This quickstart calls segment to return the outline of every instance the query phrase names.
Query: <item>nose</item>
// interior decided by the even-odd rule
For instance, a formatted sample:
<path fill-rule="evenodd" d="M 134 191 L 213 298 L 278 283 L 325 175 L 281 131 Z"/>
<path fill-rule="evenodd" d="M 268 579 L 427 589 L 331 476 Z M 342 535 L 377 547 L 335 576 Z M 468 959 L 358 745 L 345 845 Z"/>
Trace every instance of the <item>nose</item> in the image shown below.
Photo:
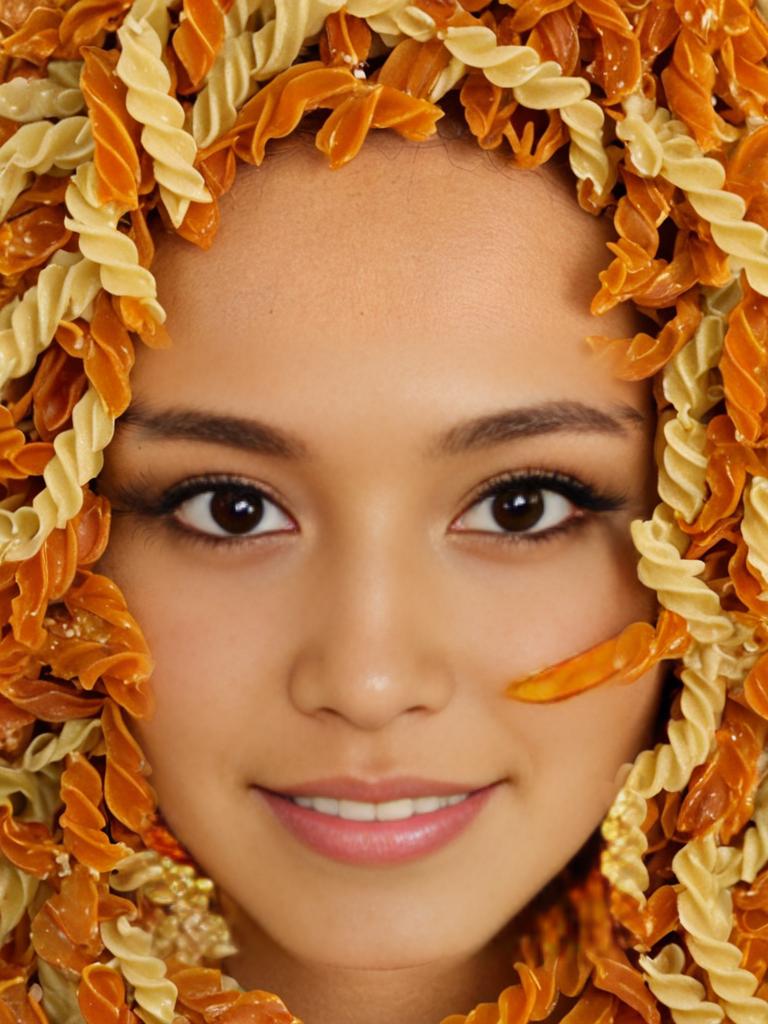
<path fill-rule="evenodd" d="M 387 539 L 370 524 L 356 542 L 348 541 L 327 548 L 310 571 L 314 583 L 304 592 L 310 596 L 297 631 L 299 639 L 289 678 L 289 695 L 295 707 L 307 715 L 335 715 L 361 730 L 379 730 L 406 712 L 437 712 L 448 703 L 455 687 L 444 618 L 440 612 L 440 559 L 423 548 L 418 552 L 405 545 L 395 532 Z"/>

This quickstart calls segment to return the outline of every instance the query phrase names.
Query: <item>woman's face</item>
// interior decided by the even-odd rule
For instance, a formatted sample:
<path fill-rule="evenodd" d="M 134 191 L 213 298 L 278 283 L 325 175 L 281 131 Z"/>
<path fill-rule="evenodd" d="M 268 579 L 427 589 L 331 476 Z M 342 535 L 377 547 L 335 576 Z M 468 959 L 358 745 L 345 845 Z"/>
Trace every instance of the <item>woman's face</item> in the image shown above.
<path fill-rule="evenodd" d="M 168 825 L 264 938 L 304 963 L 379 968 L 448 960 L 480 949 L 557 873 L 597 827 L 617 788 L 616 771 L 650 741 L 660 688 L 658 669 L 630 687 L 604 687 L 560 703 L 536 706 L 505 698 L 508 682 L 602 642 L 632 621 L 655 618 L 655 595 L 638 583 L 628 525 L 655 504 L 651 386 L 617 381 L 583 341 L 588 333 L 631 334 L 636 326 L 624 310 L 598 320 L 587 313 L 611 229 L 581 211 L 557 172 L 520 173 L 464 142 L 417 145 L 383 137 L 336 173 L 308 145 L 280 143 L 260 169 L 246 169 L 222 205 L 221 233 L 208 254 L 174 239 L 161 242 L 156 269 L 174 345 L 165 351 L 139 351 L 133 378 L 135 400 L 107 453 L 100 488 L 116 505 L 110 547 L 99 568 L 118 581 L 154 652 L 157 713 L 136 725 Z M 369 783 L 417 777 L 412 797 L 490 789 L 462 827 L 420 847 L 415 817 L 393 825 L 380 845 L 370 839 L 379 823 L 344 826 L 310 807 L 301 818 L 321 823 L 314 843 L 295 834 L 262 791 L 319 793 L 319 780 L 342 777 Z M 495 498 L 481 495 L 502 474 L 528 479 L 502 483 Z"/>

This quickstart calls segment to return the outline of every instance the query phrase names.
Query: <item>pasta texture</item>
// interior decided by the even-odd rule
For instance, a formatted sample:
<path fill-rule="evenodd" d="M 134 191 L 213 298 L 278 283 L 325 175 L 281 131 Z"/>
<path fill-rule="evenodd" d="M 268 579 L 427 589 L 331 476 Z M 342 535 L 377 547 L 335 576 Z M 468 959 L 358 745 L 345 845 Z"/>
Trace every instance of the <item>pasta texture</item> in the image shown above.
<path fill-rule="evenodd" d="M 45 0 L 0 8 L 0 883 L 0 1024 L 240 1024 L 244 1020 L 301 1024 L 276 993 L 243 990 L 220 966 L 235 949 L 216 892 L 168 828 L 148 777 L 151 767 L 128 726 L 153 711 L 152 654 L 117 585 L 93 569 L 109 542 L 110 506 L 93 488 L 117 419 L 129 405 L 135 345 L 169 345 L 153 272 L 155 236 L 172 231 L 203 250 L 215 246 L 220 196 L 231 187 L 240 165 L 268 159 L 270 141 L 296 130 L 307 113 L 323 116 L 314 144 L 332 169 L 344 168 L 375 129 L 392 129 L 414 144 L 433 136 L 449 96 L 481 148 L 503 150 L 515 167 L 536 168 L 564 150 L 582 209 L 612 217 L 615 236 L 591 301 L 594 315 L 631 301 L 656 325 L 629 338 L 589 337 L 589 343 L 622 380 L 653 380 L 658 416 L 658 501 L 651 517 L 631 523 L 639 578 L 658 598 L 657 621 L 636 623 L 587 651 L 507 685 L 506 697 L 529 702 L 557 701 L 611 682 L 631 683 L 665 660 L 671 708 L 662 739 L 623 768 L 621 786 L 600 827 L 600 858 L 578 877 L 564 874 L 561 901 L 540 912 L 510 963 L 510 983 L 495 1003 L 444 1018 L 442 1024 L 524 1024 L 547 1019 L 561 995 L 573 1001 L 565 1024 L 768 1024 L 768 105 L 768 4 L 763 0 L 573 0 Z"/>

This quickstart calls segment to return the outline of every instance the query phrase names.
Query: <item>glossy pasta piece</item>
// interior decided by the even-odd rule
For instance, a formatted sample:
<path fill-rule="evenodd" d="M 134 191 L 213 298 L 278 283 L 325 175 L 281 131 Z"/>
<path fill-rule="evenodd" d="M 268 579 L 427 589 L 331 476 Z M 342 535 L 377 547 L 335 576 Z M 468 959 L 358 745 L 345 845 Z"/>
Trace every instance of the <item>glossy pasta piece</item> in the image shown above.
<path fill-rule="evenodd" d="M 633 623 L 614 637 L 556 665 L 509 684 L 505 694 L 518 700 L 541 702 L 563 700 L 598 686 L 614 682 L 630 683 L 641 677 L 662 659 L 681 657 L 689 642 L 685 621 L 680 615 L 666 611 L 661 611 L 656 628 L 647 623 Z"/>
<path fill-rule="evenodd" d="M 106 804 L 112 814 L 130 829 L 140 835 L 153 824 L 157 801 L 155 792 L 146 779 L 149 767 L 140 749 L 128 730 L 119 708 L 111 702 L 107 702 L 102 713 L 102 723 L 106 743 L 107 761 L 104 788 Z"/>
<path fill-rule="evenodd" d="M 131 851 L 124 844 L 111 842 L 104 830 L 106 820 L 99 808 L 103 796 L 101 776 L 82 754 L 73 753 L 67 756 L 67 766 L 61 777 L 61 795 L 64 802 L 64 809 L 59 818 L 59 823 L 63 830 L 63 845 L 80 863 L 100 873 L 109 871 Z"/>
<path fill-rule="evenodd" d="M 97 191 L 102 203 L 116 202 L 126 209 L 134 209 L 138 204 L 138 188 L 140 181 L 139 158 L 137 148 L 141 128 L 128 113 L 126 106 L 127 88 L 116 73 L 118 55 L 113 51 L 107 52 L 93 47 L 83 49 L 84 67 L 81 83 L 91 119 L 94 143 L 94 164 L 98 176 Z"/>

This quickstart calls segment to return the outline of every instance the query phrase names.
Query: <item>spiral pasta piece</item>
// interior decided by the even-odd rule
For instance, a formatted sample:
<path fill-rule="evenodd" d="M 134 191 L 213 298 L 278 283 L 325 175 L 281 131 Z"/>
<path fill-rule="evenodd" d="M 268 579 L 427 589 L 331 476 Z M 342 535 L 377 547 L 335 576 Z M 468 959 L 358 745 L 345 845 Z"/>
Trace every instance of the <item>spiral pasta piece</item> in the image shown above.
<path fill-rule="evenodd" d="M 34 897 L 40 884 L 40 880 L 27 872 L 19 869 L 4 857 L 0 857 L 0 941 L 4 946 L 9 935 L 20 921 Z"/>
<path fill-rule="evenodd" d="M 150 271 L 140 265 L 138 249 L 132 239 L 117 229 L 117 223 L 123 210 L 115 203 L 103 203 L 99 196 L 99 178 L 94 163 L 89 161 L 80 166 L 70 182 L 65 197 L 70 216 L 64 219 L 65 227 L 79 235 L 78 244 L 83 256 L 98 266 L 101 284 L 109 294 L 139 298 L 157 322 L 163 323 L 166 315 L 156 299 L 156 282 Z"/>
<path fill-rule="evenodd" d="M 681 923 L 686 930 L 688 948 L 695 961 L 706 971 L 712 986 L 734 1024 L 764 1024 L 768 1019 L 768 1001 L 755 997 L 758 981 L 753 974 L 741 967 L 741 950 L 727 940 L 733 927 L 732 898 L 727 888 L 723 887 L 716 872 L 717 852 L 714 836 L 710 833 L 685 845 L 674 857 L 672 867 L 683 888 L 678 897 L 678 909 Z"/>
<path fill-rule="evenodd" d="M 4 219 L 19 194 L 28 184 L 33 174 L 44 174 L 52 169 L 71 170 L 90 157 L 93 151 L 93 141 L 89 118 L 77 115 L 56 122 L 40 121 L 24 125 L 0 146 L 0 219 Z"/>
<path fill-rule="evenodd" d="M 100 963 L 89 964 L 83 971 L 81 983 L 77 991 L 76 1007 L 81 1020 L 85 1019 L 86 1024 L 105 1024 L 108 1020 L 112 1024 L 120 1024 L 126 1020 L 125 987 L 122 976 L 113 968 Z"/>
<path fill-rule="evenodd" d="M 370 28 L 378 34 L 389 48 L 408 37 L 424 43 L 435 36 L 436 27 L 435 22 L 429 13 L 409 0 L 392 0 L 388 3 L 377 0 L 349 0 L 343 5 L 347 13 L 366 20 Z"/>
<path fill-rule="evenodd" d="M 604 116 L 599 106 L 587 98 L 591 90 L 589 83 L 583 78 L 563 76 L 559 65 L 553 61 L 541 61 L 535 50 L 527 46 L 499 45 L 494 32 L 484 25 L 450 27 L 437 33 L 451 54 L 467 66 L 481 68 L 487 79 L 497 86 L 512 89 L 514 97 L 522 106 L 532 109 L 557 109 L 565 123 L 572 129 L 570 158 L 572 169 L 579 179 L 590 179 L 598 193 L 603 193 L 609 185 L 612 169 L 602 143 L 602 128 Z"/>
<path fill-rule="evenodd" d="M 706 312 L 690 341 L 669 361 L 663 373 L 662 386 L 664 395 L 677 411 L 677 415 L 684 427 L 701 420 L 723 396 L 723 386 L 714 380 L 713 369 L 718 365 L 722 352 L 728 314 L 738 300 L 741 290 L 737 276 L 724 288 L 711 291 L 705 298 Z"/>
<path fill-rule="evenodd" d="M 14 510 L 0 508 L 0 561 L 19 561 L 30 557 L 38 551 L 53 529 L 61 529 L 81 508 L 83 500 L 83 486 L 100 472 L 103 462 L 103 450 L 112 438 L 114 431 L 114 421 L 107 412 L 97 391 L 91 386 L 73 408 L 72 428 L 58 434 L 54 441 L 55 454 L 47 464 L 43 476 L 47 487 L 35 496 L 31 506 L 23 506 Z"/>
<path fill-rule="evenodd" d="M 606 844 L 601 854 L 600 867 L 602 873 L 615 889 L 631 896 L 641 907 L 645 906 L 646 898 L 644 894 L 650 883 L 648 872 L 643 862 L 643 857 L 648 847 L 648 841 L 642 827 L 647 815 L 647 801 L 640 793 L 625 783 L 616 797 L 601 826 L 601 834 Z"/>
<path fill-rule="evenodd" d="M 99 267 L 76 254 L 60 253 L 41 271 L 36 283 L 21 296 L 0 309 L 0 387 L 10 379 L 20 377 L 31 370 L 39 354 L 50 345 L 60 321 L 85 316 L 100 289 Z"/>
<path fill-rule="evenodd" d="M 754 476 L 744 489 L 744 511 L 742 525 L 742 534 L 748 546 L 747 563 L 765 588 L 760 596 L 762 600 L 768 600 L 768 477 Z"/>
<path fill-rule="evenodd" d="M 60 773 L 59 768 L 31 772 L 11 766 L 0 765 L 0 802 L 7 802 L 11 796 L 23 796 L 25 803 L 24 808 L 16 817 L 20 820 L 37 821 L 51 825 L 53 810 L 58 801 L 58 784 Z"/>
<path fill-rule="evenodd" d="M 50 118 L 66 118 L 77 114 L 83 109 L 84 100 L 79 88 L 56 81 L 52 78 L 38 79 L 30 79 L 18 77 L 0 85 L 0 116 L 21 123 L 35 122 Z"/>
<path fill-rule="evenodd" d="M 634 169 L 644 177 L 655 178 L 661 173 L 664 157 L 663 150 L 659 137 L 659 131 L 670 120 L 670 114 L 666 109 L 658 107 L 649 99 L 639 92 L 626 98 L 622 105 L 625 118 L 617 123 L 616 134 L 628 149 Z"/>
<path fill-rule="evenodd" d="M 192 85 L 198 88 L 211 68 L 224 38 L 224 15 L 218 0 L 184 0 L 184 16 L 173 36 L 173 46 L 188 74 Z"/>
<path fill-rule="evenodd" d="M 100 873 L 111 870 L 115 863 L 127 855 L 129 848 L 122 843 L 112 843 L 104 830 L 107 821 L 99 808 L 103 796 L 101 779 L 97 770 L 80 754 L 74 753 L 67 756 L 67 766 L 61 777 L 61 795 L 65 808 L 59 818 L 59 823 L 63 830 L 64 847 L 75 856 L 79 862 Z"/>
<path fill-rule="evenodd" d="M 256 87 L 251 76 L 254 66 L 254 57 L 251 33 L 245 32 L 226 39 L 203 88 L 197 96 L 192 110 L 192 134 L 199 148 L 204 149 L 232 127 L 242 104 L 252 95 Z"/>
<path fill-rule="evenodd" d="M 129 854 L 115 864 L 110 876 L 110 887 L 121 892 L 134 891 L 151 881 L 155 881 L 163 877 L 164 872 L 160 862 L 162 857 L 154 850 L 144 850 Z"/>
<path fill-rule="evenodd" d="M 20 761 L 20 767 L 32 773 L 37 773 L 47 766 L 60 762 L 73 752 L 84 753 L 93 750 L 101 738 L 101 725 L 98 719 L 71 720 L 64 723 L 59 733 L 50 732 L 38 735 L 31 740 Z"/>
<path fill-rule="evenodd" d="M 732 258 L 731 264 L 734 270 L 743 268 L 750 285 L 762 295 L 768 296 L 768 231 L 757 223 L 745 220 L 746 204 L 742 197 L 725 190 L 725 170 L 717 160 L 703 155 L 694 139 L 680 132 L 679 122 L 667 122 L 662 131 L 662 162 L 661 173 L 665 179 L 683 190 L 696 213 L 709 223 L 715 243 Z"/>
<path fill-rule="evenodd" d="M 753 814 L 753 824 L 744 835 L 741 852 L 741 880 L 751 884 L 768 863 L 768 777 L 759 785 L 755 800 L 755 808 Z"/>
<path fill-rule="evenodd" d="M 254 60 L 253 78 L 257 82 L 270 78 L 292 64 L 307 38 L 319 33 L 326 17 L 344 6 L 339 0 L 275 0 L 275 17 L 269 21 L 252 36 Z"/>
<path fill-rule="evenodd" d="M 139 1006 L 138 1014 L 146 1024 L 172 1024 L 178 988 L 166 977 L 166 966 L 163 960 L 150 954 L 152 942 L 151 935 L 139 927 L 133 927 L 126 916 L 120 916 L 115 920 L 102 922 L 100 927 L 103 943 L 116 959 L 106 966 L 117 966 L 124 977 L 134 988 L 135 999 Z"/>
<path fill-rule="evenodd" d="M 719 725 L 725 703 L 728 680 L 740 672 L 739 664 L 717 644 L 707 645 L 694 644 L 683 656 L 682 689 L 680 704 L 682 718 L 670 721 L 667 727 L 669 742 L 657 744 L 653 750 L 642 751 L 635 760 L 624 784 L 603 822 L 602 833 L 607 842 L 601 864 L 602 871 L 617 889 L 630 895 L 642 905 L 646 902 L 643 895 L 649 884 L 649 874 L 641 859 L 647 848 L 647 839 L 642 830 L 648 799 L 662 791 L 679 792 L 689 781 L 694 768 L 704 763 L 709 755 L 715 731 Z"/>
<path fill-rule="evenodd" d="M 83 1018 L 78 1005 L 77 994 L 77 984 L 68 979 L 63 972 L 57 969 L 41 957 L 38 961 L 38 981 L 42 989 L 42 1005 L 50 1020 L 60 1024 L 83 1024 Z"/>
<path fill-rule="evenodd" d="M 688 523 L 693 522 L 703 505 L 705 496 L 706 472 L 708 461 L 705 452 L 707 433 L 705 425 L 690 418 L 687 424 L 677 415 L 660 424 L 666 443 L 659 466 L 658 489 L 659 497 Z"/>
<path fill-rule="evenodd" d="M 723 1008 L 719 1005 L 707 1000 L 705 987 L 696 979 L 684 973 L 685 955 L 681 947 L 674 942 L 663 948 L 655 958 L 641 954 L 639 961 L 650 989 L 659 1001 L 670 1009 L 675 1024 L 718 1024 L 725 1016 Z"/>
<path fill-rule="evenodd" d="M 763 339 L 768 318 L 768 301 L 764 296 L 756 295 L 751 288 L 744 288 L 745 294 L 729 318 L 728 328 L 724 341 L 724 353 L 719 367 L 722 375 L 727 409 L 735 424 L 737 438 L 745 440 L 749 445 L 758 442 L 764 430 L 764 420 L 768 397 L 765 381 L 768 368 L 768 353 Z"/>
<path fill-rule="evenodd" d="M 206 203 L 212 201 L 201 174 L 194 166 L 197 147 L 193 138 L 184 128 L 185 113 L 178 100 L 169 94 L 171 83 L 169 72 L 161 58 L 167 32 L 167 17 L 164 0 L 156 0 L 138 21 L 135 10 L 127 16 L 118 32 L 122 50 L 116 69 L 117 74 L 127 87 L 126 107 L 130 115 L 142 125 L 141 144 L 152 157 L 155 177 L 159 185 L 160 194 L 174 227 L 179 227 L 192 201 Z M 165 30 L 155 27 L 165 20 Z"/>
<path fill-rule="evenodd" d="M 638 566 L 638 577 L 644 585 L 656 591 L 663 606 L 683 616 L 688 621 L 690 634 L 702 643 L 723 641 L 732 635 L 733 627 L 726 615 L 722 612 L 717 594 L 702 581 L 696 578 L 704 569 L 704 561 L 682 558 L 682 553 L 688 544 L 688 538 L 676 524 L 671 510 L 661 502 L 656 507 L 650 521 L 634 520 L 630 528 L 634 543 L 641 556 Z"/>

